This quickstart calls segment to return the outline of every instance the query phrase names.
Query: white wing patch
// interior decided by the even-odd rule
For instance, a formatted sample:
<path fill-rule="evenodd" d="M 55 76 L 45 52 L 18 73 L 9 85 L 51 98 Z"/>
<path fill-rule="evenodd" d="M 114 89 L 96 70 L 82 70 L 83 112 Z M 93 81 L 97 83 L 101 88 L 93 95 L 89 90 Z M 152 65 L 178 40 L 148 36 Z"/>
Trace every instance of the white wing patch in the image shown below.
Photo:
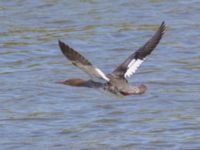
<path fill-rule="evenodd" d="M 129 63 L 128 68 L 125 74 L 124 75 L 125 78 L 129 77 L 134 73 L 135 73 L 138 67 L 142 64 L 144 60 L 138 59 L 134 59 Z"/>
<path fill-rule="evenodd" d="M 107 77 L 106 76 L 100 69 L 89 65 L 84 65 L 80 63 L 78 63 L 74 61 L 73 64 L 80 68 L 82 70 L 90 76 L 93 80 L 101 82 L 104 81 L 109 81 L 109 78 Z"/>
<path fill-rule="evenodd" d="M 98 68 L 95 68 L 95 69 L 100 76 L 107 81 L 109 81 L 109 77 L 108 79 L 105 74 Z"/>

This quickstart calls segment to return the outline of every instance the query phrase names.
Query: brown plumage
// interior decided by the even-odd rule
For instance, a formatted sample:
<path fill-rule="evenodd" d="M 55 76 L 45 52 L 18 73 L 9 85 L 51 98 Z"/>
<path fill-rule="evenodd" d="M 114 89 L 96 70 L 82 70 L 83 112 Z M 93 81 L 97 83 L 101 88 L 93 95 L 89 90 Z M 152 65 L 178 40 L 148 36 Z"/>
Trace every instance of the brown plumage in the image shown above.
<path fill-rule="evenodd" d="M 131 55 L 120 65 L 111 73 L 106 75 L 99 69 L 93 66 L 91 62 L 89 62 L 86 58 L 70 47 L 64 43 L 60 41 L 59 42 L 59 46 L 64 55 L 76 66 L 78 67 L 91 76 L 91 80 L 87 80 L 87 81 L 80 79 L 70 79 L 60 83 L 62 83 L 67 85 L 76 86 L 80 86 L 94 88 L 100 88 L 110 92 L 116 95 L 125 95 L 123 96 L 132 95 L 142 94 L 145 92 L 146 88 L 144 85 L 134 86 L 129 85 L 127 80 L 126 78 L 130 76 L 134 73 L 144 60 L 155 48 L 161 39 L 164 33 L 166 27 L 164 22 L 162 22 L 162 23 L 156 32 L 152 37 L 152 38 L 145 43 L 144 46 L 141 47 L 135 52 Z"/>
<path fill-rule="evenodd" d="M 69 79 L 62 82 L 59 82 L 66 85 L 75 86 L 77 86 L 82 87 L 80 86 L 85 86 L 85 85 L 87 81 L 81 79 L 75 78 L 71 79 Z"/>

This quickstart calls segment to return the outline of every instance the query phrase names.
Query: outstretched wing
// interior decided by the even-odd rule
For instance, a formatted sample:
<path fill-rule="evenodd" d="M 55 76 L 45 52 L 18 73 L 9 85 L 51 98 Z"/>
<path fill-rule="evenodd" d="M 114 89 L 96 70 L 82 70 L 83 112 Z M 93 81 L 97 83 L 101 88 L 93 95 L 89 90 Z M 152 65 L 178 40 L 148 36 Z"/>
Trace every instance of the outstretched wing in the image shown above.
<path fill-rule="evenodd" d="M 76 51 L 71 48 L 63 42 L 61 41 L 59 41 L 59 46 L 64 55 L 72 62 L 72 64 L 78 67 L 85 72 L 90 75 L 93 80 L 98 79 L 103 79 L 105 81 L 109 81 L 109 78 L 107 77 L 106 76 L 101 70 L 93 66 L 89 61 Z"/>
<path fill-rule="evenodd" d="M 114 74 L 120 77 L 125 77 L 125 78 L 129 77 L 134 73 L 135 73 L 137 69 L 142 63 L 147 55 L 148 55 L 152 52 L 159 42 L 163 35 L 166 27 L 164 22 L 162 22 L 162 23 L 157 31 L 152 37 L 150 40 L 145 43 L 145 45 L 140 48 L 134 53 L 130 56 L 119 66 L 111 73 Z"/>

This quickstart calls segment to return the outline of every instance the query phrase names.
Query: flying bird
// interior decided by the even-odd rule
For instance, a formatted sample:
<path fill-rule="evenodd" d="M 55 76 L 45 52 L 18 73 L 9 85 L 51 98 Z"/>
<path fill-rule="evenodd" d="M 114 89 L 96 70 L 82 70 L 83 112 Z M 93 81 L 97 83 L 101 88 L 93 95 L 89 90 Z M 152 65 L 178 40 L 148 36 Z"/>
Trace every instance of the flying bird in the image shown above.
<path fill-rule="evenodd" d="M 64 81 L 58 82 L 67 85 L 79 87 L 84 87 L 102 89 L 111 93 L 117 96 L 137 95 L 142 94 L 146 91 L 146 86 L 142 84 L 137 86 L 135 86 L 128 84 L 128 82 L 127 78 L 134 74 L 138 68 L 143 62 L 145 60 L 146 56 L 150 55 L 151 53 L 155 48 L 161 39 L 165 31 L 166 27 L 164 22 L 162 22 L 162 23 L 153 36 L 141 47 L 132 54 L 121 64 L 112 72 L 108 74 L 103 73 L 100 69 L 96 67 L 87 59 L 79 53 L 61 41 L 59 41 L 59 46 L 62 52 L 71 63 L 82 70 L 90 76 L 90 80 L 85 80 L 76 78 L 70 79 Z"/>

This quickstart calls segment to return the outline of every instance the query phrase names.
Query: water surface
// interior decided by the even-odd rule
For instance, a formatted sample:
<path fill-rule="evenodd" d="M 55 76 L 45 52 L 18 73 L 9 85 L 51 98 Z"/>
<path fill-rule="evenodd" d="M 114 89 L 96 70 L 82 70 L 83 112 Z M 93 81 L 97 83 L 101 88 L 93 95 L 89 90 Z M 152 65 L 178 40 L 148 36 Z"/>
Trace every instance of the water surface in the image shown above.
<path fill-rule="evenodd" d="M 37 0 L 31 1 L 19 0 L 11 1 L 1 0 L 0 5 L 0 18 L 1 22 L 0 35 L 0 135 L 0 149 L 30 150 L 41 149 L 61 150 L 72 149 L 110 149 L 128 150 L 137 149 L 157 150 L 164 149 L 186 150 L 192 149 L 196 150 L 200 149 L 200 76 L 200 25 L 199 18 L 200 2 L 196 0 L 189 1 L 185 0 L 171 1 L 151 0 L 137 1 L 125 0 L 109 1 L 88 0 L 60 1 L 56 0 L 42 1 Z M 167 25 L 167 31 L 159 45 L 153 53 L 138 70 L 136 74 L 129 79 L 130 83 L 135 84 L 143 83 L 149 88 L 143 96 L 131 96 L 119 99 L 105 95 L 97 91 L 85 88 L 74 88 L 56 84 L 55 82 L 72 77 L 89 78 L 84 73 L 70 64 L 60 52 L 57 43 L 59 39 L 64 41 L 80 52 L 106 73 L 111 71 L 134 51 L 146 42 L 156 30 L 164 19 Z"/>

